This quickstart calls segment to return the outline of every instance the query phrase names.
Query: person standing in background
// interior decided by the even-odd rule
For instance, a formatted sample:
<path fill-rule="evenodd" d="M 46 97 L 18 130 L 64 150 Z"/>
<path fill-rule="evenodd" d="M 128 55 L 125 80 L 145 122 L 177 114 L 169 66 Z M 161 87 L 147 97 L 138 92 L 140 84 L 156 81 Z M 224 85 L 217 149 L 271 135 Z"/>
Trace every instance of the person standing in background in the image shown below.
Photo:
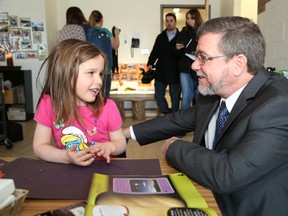
<path fill-rule="evenodd" d="M 110 97 L 110 93 L 112 76 L 112 70 L 113 60 L 112 53 L 112 49 L 116 50 L 119 48 L 120 44 L 119 35 L 121 30 L 115 27 L 113 33 L 108 29 L 103 27 L 104 19 L 103 21 L 103 16 L 101 12 L 97 10 L 93 10 L 90 15 L 89 19 L 89 23 L 91 27 L 94 27 L 105 34 L 109 37 L 111 42 L 110 44 L 111 48 L 110 47 L 111 52 L 107 53 L 105 53 L 107 56 L 108 62 L 108 66 L 105 72 L 104 77 L 103 92 L 105 97 L 108 98 Z M 105 52 L 104 50 L 101 51 Z"/>
<path fill-rule="evenodd" d="M 198 81 L 196 73 L 191 67 L 192 63 L 194 62 L 187 54 L 192 54 L 196 50 L 197 44 L 196 36 L 196 32 L 198 28 L 203 22 L 203 21 L 199 12 L 197 9 L 190 9 L 186 14 L 186 25 L 179 34 L 176 45 L 177 53 L 180 57 L 179 64 L 180 80 L 182 95 L 181 110 L 185 109 L 191 106 L 192 101 L 196 98 L 197 92 Z"/>
<path fill-rule="evenodd" d="M 147 63 L 148 70 L 151 70 L 156 61 L 156 71 L 157 71 L 154 84 L 155 90 L 155 99 L 159 108 L 159 111 L 164 114 L 174 112 L 179 110 L 180 96 L 180 84 L 178 68 L 178 58 L 176 54 L 176 40 L 178 36 L 178 30 L 176 27 L 176 16 L 172 13 L 168 13 L 165 17 L 165 21 L 166 29 L 160 33 L 157 37 Z M 169 92 L 172 104 L 172 108 L 169 108 L 167 101 L 165 97 L 166 89 L 169 84 Z"/>
<path fill-rule="evenodd" d="M 76 7 L 69 7 L 66 12 L 66 25 L 60 30 L 58 42 L 60 42 L 67 39 L 78 39 L 84 41 L 86 41 L 86 37 L 85 32 L 83 28 L 83 26 L 88 25 L 88 23 L 83 13 L 80 8 Z"/>

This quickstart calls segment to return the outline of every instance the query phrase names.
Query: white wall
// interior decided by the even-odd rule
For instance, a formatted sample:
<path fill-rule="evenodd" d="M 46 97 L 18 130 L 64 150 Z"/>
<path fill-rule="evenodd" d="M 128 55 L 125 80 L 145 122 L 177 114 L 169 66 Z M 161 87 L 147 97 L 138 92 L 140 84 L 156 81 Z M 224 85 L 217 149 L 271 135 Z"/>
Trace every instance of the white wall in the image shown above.
<path fill-rule="evenodd" d="M 278 70 L 288 70 L 288 21 L 287 11 L 288 11 L 288 0 L 273 0 L 266 3 L 266 7 L 265 12 L 261 13 L 258 17 L 258 23 L 265 38 L 267 47 L 266 50 L 267 51 L 265 61 L 265 67 L 274 67 Z"/>
<path fill-rule="evenodd" d="M 258 4 L 258 0 L 234 0 L 234 4 L 233 8 L 234 12 L 233 15 L 240 16 L 242 16 L 247 17 L 251 19 L 255 22 L 257 23 L 257 16 Z"/>
<path fill-rule="evenodd" d="M 56 44 L 58 37 L 59 32 L 58 31 L 58 27 L 59 26 L 55 25 L 58 21 L 58 16 L 57 11 L 58 9 L 57 0 L 45 0 L 45 4 L 46 20 L 46 31 L 48 48 L 49 52 L 51 51 L 52 47 Z"/>
<path fill-rule="evenodd" d="M 236 16 L 240 16 L 247 17 L 251 19 L 255 22 L 257 22 L 257 12 L 258 0 L 221 0 L 221 6 L 220 8 L 221 12 L 221 16 L 232 16 L 230 15 Z"/>
<path fill-rule="evenodd" d="M 110 29 L 115 25 L 121 29 L 119 55 L 119 63 L 146 63 L 148 59 L 148 55 L 141 55 L 141 49 L 148 49 L 151 51 L 156 37 L 160 32 L 160 24 L 161 20 L 160 15 L 160 4 L 195 5 L 205 5 L 205 0 L 182 0 L 178 1 L 172 0 L 147 0 L 143 1 L 127 0 L 99 0 L 95 1 L 91 0 L 62 0 L 57 2 L 58 4 L 58 25 L 59 31 L 65 24 L 65 15 L 66 11 L 69 6 L 79 6 L 88 20 L 91 11 L 98 10 L 103 14 L 104 20 L 104 27 Z M 219 0 L 210 0 L 211 8 L 211 16 L 214 17 L 219 16 Z M 140 48 L 134 50 L 134 57 L 131 57 L 130 47 L 132 37 L 140 39 Z"/>
<path fill-rule="evenodd" d="M 231 16 L 233 13 L 233 0 L 221 0 L 220 11 L 221 16 Z"/>

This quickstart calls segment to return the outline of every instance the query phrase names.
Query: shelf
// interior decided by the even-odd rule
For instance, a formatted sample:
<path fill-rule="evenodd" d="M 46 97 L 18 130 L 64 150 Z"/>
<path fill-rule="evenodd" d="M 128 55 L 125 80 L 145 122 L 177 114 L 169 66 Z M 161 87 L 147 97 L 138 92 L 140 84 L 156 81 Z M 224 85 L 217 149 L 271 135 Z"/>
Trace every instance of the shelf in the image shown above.
<path fill-rule="evenodd" d="M 2 73 L 4 78 L 2 79 L 5 80 L 10 80 L 12 84 L 13 87 L 16 87 L 22 85 L 24 86 L 24 93 L 25 103 L 21 103 L 5 104 L 6 110 L 7 111 L 11 106 L 16 105 L 24 105 L 25 110 L 26 114 L 24 120 L 25 121 L 32 119 L 33 119 L 34 115 L 33 108 L 33 104 L 32 83 L 32 79 L 31 70 L 21 70 L 21 67 L 8 67 L 0 66 L 0 73 Z M 23 119 L 19 120 L 23 122 Z"/>

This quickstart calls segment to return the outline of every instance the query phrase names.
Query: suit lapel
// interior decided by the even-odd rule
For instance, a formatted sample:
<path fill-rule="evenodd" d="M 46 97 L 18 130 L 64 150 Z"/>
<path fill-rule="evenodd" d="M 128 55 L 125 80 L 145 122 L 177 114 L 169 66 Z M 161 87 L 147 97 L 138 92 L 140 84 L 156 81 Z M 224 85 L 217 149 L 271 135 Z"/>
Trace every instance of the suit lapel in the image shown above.
<path fill-rule="evenodd" d="M 197 120 L 194 136 L 194 142 L 199 143 L 204 146 L 205 146 L 204 136 L 211 118 L 214 113 L 219 105 L 220 97 L 218 96 L 204 96 L 200 95 L 198 96 L 199 100 L 199 107 L 196 106 L 197 108 L 196 116 Z"/>

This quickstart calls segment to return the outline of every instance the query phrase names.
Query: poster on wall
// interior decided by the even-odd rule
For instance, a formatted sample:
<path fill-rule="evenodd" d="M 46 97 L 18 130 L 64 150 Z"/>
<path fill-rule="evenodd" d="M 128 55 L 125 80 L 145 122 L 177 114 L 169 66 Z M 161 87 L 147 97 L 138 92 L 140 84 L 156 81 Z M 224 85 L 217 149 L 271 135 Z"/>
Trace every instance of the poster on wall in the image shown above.
<path fill-rule="evenodd" d="M 44 31 L 44 26 L 43 22 L 32 22 L 32 31 Z"/>
<path fill-rule="evenodd" d="M 38 44 L 38 59 L 43 59 L 44 60 L 46 58 L 47 54 L 47 49 L 46 45 L 42 44 Z"/>
<path fill-rule="evenodd" d="M 10 33 L 12 37 L 14 36 L 21 37 L 23 33 L 22 28 L 10 28 Z"/>
<path fill-rule="evenodd" d="M 12 15 L 10 17 L 10 26 L 15 27 L 19 26 L 18 25 L 18 16 Z"/>
<path fill-rule="evenodd" d="M 8 22 L 9 16 L 8 17 L 8 12 L 0 12 L 0 22 Z"/>
<path fill-rule="evenodd" d="M 17 51 L 16 53 L 15 51 L 15 58 L 18 59 L 26 59 L 26 52 L 21 51 Z"/>
<path fill-rule="evenodd" d="M 38 51 L 27 51 L 26 54 L 26 58 L 37 58 L 38 56 Z"/>
<path fill-rule="evenodd" d="M 11 41 L 10 42 L 12 46 L 12 49 L 15 50 L 19 50 L 20 48 L 20 37 L 11 37 Z"/>
<path fill-rule="evenodd" d="M 9 27 L 8 22 L 3 22 L 1 23 L 0 24 L 0 33 L 8 33 L 9 31 Z"/>
<path fill-rule="evenodd" d="M 0 36 L 0 41 L 1 47 L 4 46 L 8 46 L 9 42 L 9 38 L 7 33 L 1 33 Z"/>
<path fill-rule="evenodd" d="M 21 27 L 31 27 L 31 22 L 30 18 L 19 18 L 19 22 Z"/>
<path fill-rule="evenodd" d="M 23 29 L 23 40 L 30 41 L 31 40 L 31 36 L 30 29 Z"/>
<path fill-rule="evenodd" d="M 4 62 L 5 60 L 5 52 L 2 50 L 0 50 L 0 62 Z"/>
<path fill-rule="evenodd" d="M 21 45 L 21 49 L 32 49 L 32 45 L 31 41 L 23 41 L 25 40 L 21 41 L 20 45 L 21 43 L 20 47 Z"/>
<path fill-rule="evenodd" d="M 41 32 L 33 32 L 33 43 L 37 44 L 41 44 L 42 42 L 42 36 Z"/>
<path fill-rule="evenodd" d="M 11 15 L 7 12 L 0 12 L 0 45 L 1 57 L 0 62 L 5 61 L 5 57 L 7 52 L 12 52 L 14 58 L 19 59 L 32 59 L 36 58 L 41 59 L 45 59 L 47 56 L 47 50 L 46 46 L 43 42 L 44 23 L 37 21 L 32 21 L 30 17 L 20 17 L 16 14 L 17 15 Z"/>

